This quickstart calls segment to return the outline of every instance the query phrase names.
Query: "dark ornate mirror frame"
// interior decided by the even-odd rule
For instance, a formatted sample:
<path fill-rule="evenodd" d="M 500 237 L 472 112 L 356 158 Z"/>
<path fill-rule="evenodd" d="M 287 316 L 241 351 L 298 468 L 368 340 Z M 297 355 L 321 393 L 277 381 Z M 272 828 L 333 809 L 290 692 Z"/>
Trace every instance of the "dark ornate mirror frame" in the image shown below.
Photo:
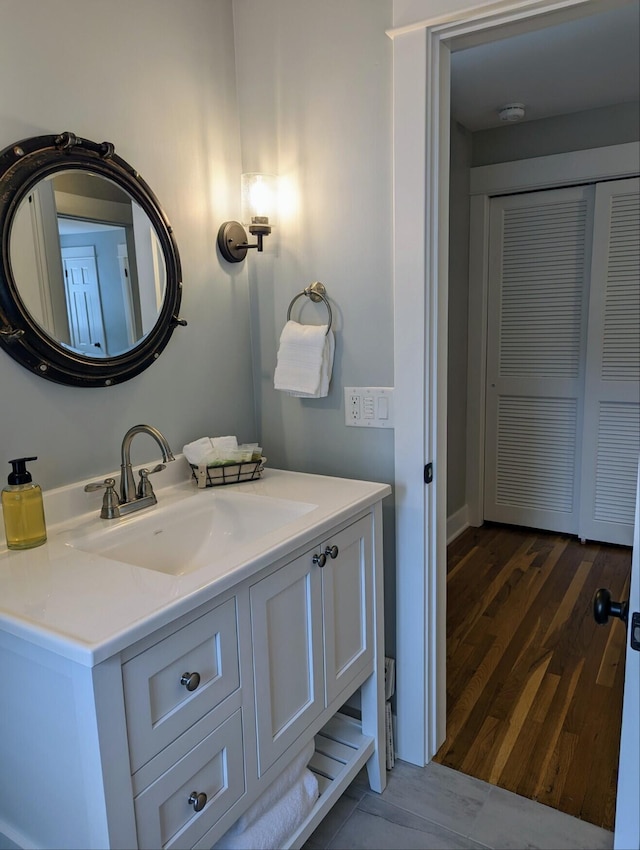
<path fill-rule="evenodd" d="M 178 315 L 181 298 L 181 268 L 177 246 L 169 223 L 152 191 L 132 167 L 115 153 L 113 144 L 108 142 L 96 143 L 64 131 L 58 135 L 48 135 L 28 138 L 5 148 L 0 154 L 0 219 L 2 246 L 0 273 L 0 345 L 9 355 L 35 374 L 58 383 L 88 387 L 109 386 L 128 380 L 141 372 L 156 360 L 168 342 L 176 325 L 187 325 Z M 101 359 L 91 358 L 69 351 L 48 335 L 30 315 L 21 298 L 13 276 L 9 253 L 12 220 L 20 203 L 40 180 L 66 169 L 87 170 L 111 180 L 127 192 L 145 212 L 154 228 L 162 250 L 166 267 L 166 286 L 165 297 L 156 324 L 140 343 L 121 355 Z"/>

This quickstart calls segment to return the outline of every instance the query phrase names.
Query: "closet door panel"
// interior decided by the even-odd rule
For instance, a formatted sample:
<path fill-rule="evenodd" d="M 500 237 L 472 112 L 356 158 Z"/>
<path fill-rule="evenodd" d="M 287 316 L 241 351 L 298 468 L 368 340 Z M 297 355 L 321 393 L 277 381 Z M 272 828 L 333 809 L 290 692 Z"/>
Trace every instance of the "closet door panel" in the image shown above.
<path fill-rule="evenodd" d="M 632 545 L 638 457 L 640 444 L 640 180 L 635 178 L 598 184 L 596 191 L 591 288 L 590 292 L 581 492 L 580 537 L 619 544 Z"/>
<path fill-rule="evenodd" d="M 489 262 L 489 287 L 484 518 L 573 533 L 578 529 L 581 444 L 588 288 L 593 207 L 593 187 L 580 187 L 491 199 Z"/>

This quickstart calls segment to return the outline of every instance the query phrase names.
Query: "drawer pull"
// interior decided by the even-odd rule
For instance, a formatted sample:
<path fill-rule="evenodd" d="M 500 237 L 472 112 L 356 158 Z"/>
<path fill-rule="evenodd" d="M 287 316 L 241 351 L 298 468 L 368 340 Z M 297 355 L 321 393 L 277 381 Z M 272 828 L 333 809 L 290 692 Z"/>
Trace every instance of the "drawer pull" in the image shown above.
<path fill-rule="evenodd" d="M 185 686 L 188 691 L 193 691 L 197 688 L 200 683 L 200 675 L 196 672 L 192 673 L 186 672 L 181 677 L 180 683 Z"/>
<path fill-rule="evenodd" d="M 192 805 L 195 812 L 199 812 L 203 809 L 206 804 L 207 800 L 207 795 L 204 793 L 198 793 L 194 791 L 191 794 L 188 800 L 189 804 Z"/>
<path fill-rule="evenodd" d="M 338 545 L 334 545 L 332 546 L 327 546 L 324 554 L 332 559 L 336 559 L 339 553 Z"/>
<path fill-rule="evenodd" d="M 323 552 L 319 554 L 315 554 L 312 559 L 313 564 L 315 564 L 322 568 L 326 565 L 326 556 Z"/>

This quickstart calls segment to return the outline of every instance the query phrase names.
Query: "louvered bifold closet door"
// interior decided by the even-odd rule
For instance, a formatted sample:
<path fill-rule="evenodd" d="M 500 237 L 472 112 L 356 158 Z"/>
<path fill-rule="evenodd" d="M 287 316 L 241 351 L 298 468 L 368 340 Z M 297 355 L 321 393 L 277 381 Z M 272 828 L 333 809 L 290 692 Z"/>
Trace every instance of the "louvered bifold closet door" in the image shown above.
<path fill-rule="evenodd" d="M 594 187 L 577 187 L 491 199 L 489 246 L 489 299 L 488 322 L 484 515 L 486 519 L 572 533 L 577 533 L 579 513 L 578 492 L 579 487 L 588 290 Z"/>
<path fill-rule="evenodd" d="M 581 496 L 582 504 L 578 534 L 582 538 L 632 546 L 638 460 L 640 448 L 640 180 L 635 178 L 598 184 L 596 191 L 592 268 L 589 310 Z"/>

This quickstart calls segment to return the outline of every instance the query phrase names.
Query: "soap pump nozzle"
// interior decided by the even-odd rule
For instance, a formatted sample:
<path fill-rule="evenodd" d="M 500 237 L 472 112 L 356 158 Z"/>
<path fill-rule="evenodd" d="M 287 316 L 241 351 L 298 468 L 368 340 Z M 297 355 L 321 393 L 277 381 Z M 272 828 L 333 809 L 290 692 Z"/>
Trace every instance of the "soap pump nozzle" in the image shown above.
<path fill-rule="evenodd" d="M 24 458 L 14 459 L 9 461 L 13 468 L 13 472 L 8 475 L 8 484 L 13 485 L 17 485 L 30 483 L 32 480 L 32 476 L 26 468 L 26 463 L 32 461 L 37 460 L 37 457 L 28 457 Z"/>

